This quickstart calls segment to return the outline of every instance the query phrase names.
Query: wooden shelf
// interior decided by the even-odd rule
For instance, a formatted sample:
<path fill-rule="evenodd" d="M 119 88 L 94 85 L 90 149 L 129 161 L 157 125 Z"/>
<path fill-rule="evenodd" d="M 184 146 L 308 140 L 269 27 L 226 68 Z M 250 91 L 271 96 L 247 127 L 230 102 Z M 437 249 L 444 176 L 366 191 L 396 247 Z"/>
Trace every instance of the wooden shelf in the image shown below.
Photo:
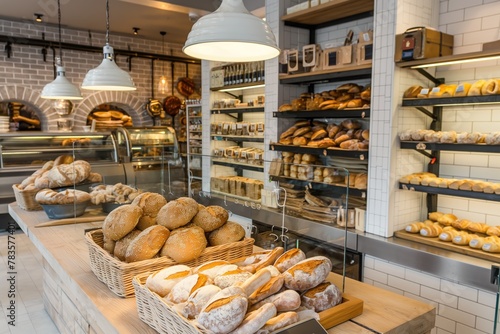
<path fill-rule="evenodd" d="M 363 198 L 366 198 L 366 189 L 359 189 L 351 187 L 347 188 L 344 184 L 332 184 L 320 182 L 315 182 L 311 180 L 305 180 L 294 178 L 282 176 L 270 175 L 270 180 L 275 181 L 284 181 L 288 182 L 291 181 L 298 182 L 315 186 L 317 191 L 319 186 L 323 190 L 329 190 L 327 191 L 332 192 L 343 195 L 348 192 L 349 196 L 355 196 Z"/>
<path fill-rule="evenodd" d="M 444 151 L 450 151 L 473 152 L 481 152 L 496 153 L 500 153 L 500 145 L 473 144 L 451 143 L 441 143 L 418 141 L 400 141 L 400 148 L 405 149 L 423 150 Z"/>
<path fill-rule="evenodd" d="M 443 106 L 462 105 L 467 104 L 471 105 L 478 104 L 493 104 L 500 103 L 500 95 L 484 95 L 480 96 L 476 96 L 454 97 L 434 98 L 412 99 L 403 99 L 402 106 L 411 106 L 415 107 L 422 106 Z"/>
<path fill-rule="evenodd" d="M 365 64 L 363 65 L 359 65 L 345 66 L 340 68 L 327 70 L 323 70 L 312 72 L 306 72 L 294 74 L 279 74 L 280 84 L 300 84 L 321 83 L 348 80 L 353 80 L 366 79 L 371 77 L 372 64 Z"/>
<path fill-rule="evenodd" d="M 291 22 L 306 25 L 318 25 L 332 21 L 343 19 L 359 14 L 373 11 L 374 5 L 374 0 L 332 0 L 332 1 L 312 7 L 308 9 L 282 16 L 281 19 L 286 22 Z"/>
<path fill-rule="evenodd" d="M 265 81 L 261 81 L 257 82 L 249 83 L 244 83 L 240 84 L 227 86 L 212 88 L 209 89 L 212 91 L 218 91 L 230 89 L 233 90 L 242 89 L 246 89 L 253 88 L 256 86 L 260 86 L 265 84 Z"/>
<path fill-rule="evenodd" d="M 211 114 L 229 114 L 238 113 L 238 114 L 242 113 L 263 112 L 264 112 L 264 108 L 263 106 L 260 106 L 256 107 L 252 107 L 232 108 L 216 108 L 211 110 Z"/>
<path fill-rule="evenodd" d="M 492 51 L 483 51 L 452 55 L 445 56 L 425 59 L 408 61 L 404 61 L 396 62 L 396 66 L 403 68 L 412 68 L 417 66 L 423 68 L 427 67 L 424 65 L 441 66 L 452 65 L 449 63 L 457 63 L 466 60 L 475 60 L 477 61 L 488 60 L 493 57 L 500 57 L 500 50 L 496 50 Z"/>
<path fill-rule="evenodd" d="M 316 148 L 304 146 L 283 145 L 276 143 L 271 143 L 270 146 L 270 150 L 275 151 L 281 151 L 297 153 L 306 153 L 313 154 L 321 156 L 334 156 L 341 157 L 356 158 L 360 160 L 368 159 L 368 150 L 361 150 L 357 151 L 353 150 L 347 150 L 336 148 Z"/>
<path fill-rule="evenodd" d="M 237 169 L 248 170 L 252 171 L 263 172 L 264 171 L 264 167 L 259 165 L 255 165 L 243 163 L 227 161 L 222 160 L 212 159 L 212 163 L 215 165 L 219 165 L 223 166 L 230 167 Z"/>
<path fill-rule="evenodd" d="M 480 192 L 457 190 L 446 188 L 433 187 L 401 183 L 400 184 L 399 188 L 405 190 L 415 191 L 422 192 L 430 194 L 434 194 L 447 195 L 461 197 L 479 199 L 483 200 L 496 201 L 500 201 L 500 195 L 496 194 L 488 194 Z"/>
<path fill-rule="evenodd" d="M 262 136 L 238 136 L 220 135 L 216 135 L 212 134 L 211 136 L 213 141 L 220 141 L 224 140 L 224 141 L 245 142 L 264 142 L 264 137 Z"/>
<path fill-rule="evenodd" d="M 359 109 L 353 109 L 331 110 L 322 110 L 300 111 L 291 111 L 277 112 L 273 112 L 273 117 L 280 118 L 370 118 L 370 108 L 361 108 Z"/>

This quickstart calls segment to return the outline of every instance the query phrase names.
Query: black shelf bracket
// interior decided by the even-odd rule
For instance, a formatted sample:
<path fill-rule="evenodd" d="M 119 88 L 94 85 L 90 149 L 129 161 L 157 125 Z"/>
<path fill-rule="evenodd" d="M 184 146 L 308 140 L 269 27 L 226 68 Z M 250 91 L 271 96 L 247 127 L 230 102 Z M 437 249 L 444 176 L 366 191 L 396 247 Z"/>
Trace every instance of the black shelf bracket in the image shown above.
<path fill-rule="evenodd" d="M 435 159 L 435 156 L 432 154 L 426 151 L 418 149 L 415 149 L 415 151 L 423 155 L 432 160 L 433 159 Z"/>
<path fill-rule="evenodd" d="M 436 78 L 425 70 L 426 69 L 420 68 L 416 68 L 417 71 L 423 76 L 434 83 L 437 86 L 444 83 L 445 82 L 444 78 Z"/>
<path fill-rule="evenodd" d="M 436 117 L 434 113 L 430 111 L 423 107 L 416 107 L 417 110 L 421 111 L 421 112 L 434 120 L 436 120 Z"/>

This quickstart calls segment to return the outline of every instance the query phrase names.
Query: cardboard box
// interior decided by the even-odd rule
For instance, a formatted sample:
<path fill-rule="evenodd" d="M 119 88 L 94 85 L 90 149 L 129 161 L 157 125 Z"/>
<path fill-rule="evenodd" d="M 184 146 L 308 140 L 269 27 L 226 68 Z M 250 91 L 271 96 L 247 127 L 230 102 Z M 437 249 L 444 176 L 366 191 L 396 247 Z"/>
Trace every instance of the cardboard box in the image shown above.
<path fill-rule="evenodd" d="M 396 35 L 395 56 L 395 62 L 433 58 L 442 56 L 453 55 L 453 43 L 454 39 L 452 35 L 447 34 L 431 28 L 421 27 L 409 28 L 402 34 Z"/>

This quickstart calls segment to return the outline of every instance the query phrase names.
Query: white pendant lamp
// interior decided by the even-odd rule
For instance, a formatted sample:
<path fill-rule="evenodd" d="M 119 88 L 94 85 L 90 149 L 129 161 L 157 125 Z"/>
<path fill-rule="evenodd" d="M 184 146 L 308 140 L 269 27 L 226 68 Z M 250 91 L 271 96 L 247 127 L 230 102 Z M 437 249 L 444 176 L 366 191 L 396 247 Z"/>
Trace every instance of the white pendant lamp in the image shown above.
<path fill-rule="evenodd" d="M 109 44 L 109 0 L 106 0 L 106 44 L 103 48 L 103 53 L 104 57 L 102 63 L 96 68 L 89 70 L 82 83 L 82 89 L 92 90 L 115 91 L 132 91 L 136 89 L 132 79 L 128 73 L 118 67 L 118 66 L 114 60 L 114 54 L 113 49 Z"/>
<path fill-rule="evenodd" d="M 280 51 L 276 43 L 276 39 L 269 25 L 263 20 L 250 13 L 245 7 L 242 0 L 223 0 L 219 8 L 214 12 L 202 17 L 194 24 L 185 44 L 183 48 L 184 53 L 195 58 L 217 61 L 228 61 L 233 62 L 256 61 L 271 59 L 279 55 Z"/>
<path fill-rule="evenodd" d="M 61 19 L 60 0 L 58 0 L 58 16 L 59 38 L 59 56 L 56 60 L 55 64 L 56 70 L 56 78 L 49 84 L 45 85 L 41 93 L 41 97 L 45 99 L 64 100 L 80 100 L 83 98 L 80 91 L 77 86 L 73 85 L 65 76 L 65 70 L 62 64 L 61 27 Z"/>

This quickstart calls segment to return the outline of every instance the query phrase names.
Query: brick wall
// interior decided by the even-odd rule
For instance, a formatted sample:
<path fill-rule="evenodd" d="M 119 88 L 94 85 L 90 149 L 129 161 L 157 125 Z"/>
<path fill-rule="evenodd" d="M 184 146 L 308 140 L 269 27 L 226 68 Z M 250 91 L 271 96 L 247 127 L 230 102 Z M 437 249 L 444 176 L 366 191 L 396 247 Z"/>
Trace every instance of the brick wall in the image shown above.
<path fill-rule="evenodd" d="M 42 130 L 57 130 L 54 120 L 58 118 L 51 109 L 49 102 L 40 98 L 39 95 L 44 85 L 53 80 L 53 54 L 50 48 L 44 62 L 40 47 L 12 44 L 12 56 L 8 58 L 6 52 L 0 52 L 0 100 L 21 100 L 36 108 L 37 113 L 42 121 Z M 99 103 L 114 103 L 124 108 L 132 117 L 135 126 L 152 125 L 152 120 L 146 113 L 144 107 L 154 92 L 154 97 L 161 100 L 166 96 L 172 94 L 171 84 L 166 94 L 160 94 L 157 89 L 159 77 L 164 73 L 170 82 L 171 72 L 171 62 L 154 61 L 154 77 L 153 93 L 151 80 L 152 74 L 151 60 L 142 58 L 133 58 L 131 75 L 138 89 L 129 93 L 110 93 L 87 91 L 82 91 L 84 99 L 76 103 L 74 111 L 75 119 L 75 130 L 81 130 L 89 111 Z M 63 50 L 63 64 L 66 69 L 66 76 L 73 84 L 80 86 L 87 71 L 98 66 L 102 60 L 102 53 L 95 53 Z M 110 34 L 110 44 L 116 50 L 121 49 L 161 54 L 163 48 L 166 54 L 182 57 L 187 57 L 181 52 L 182 45 L 165 43 L 133 37 L 117 36 Z M 41 40 L 44 33 L 47 41 L 58 41 L 57 27 L 10 21 L 0 18 L 0 35 L 37 39 Z M 77 44 L 97 46 L 103 46 L 105 42 L 105 34 L 93 33 L 90 39 L 88 32 L 62 28 L 62 42 Z M 200 85 L 201 79 L 201 67 L 195 64 L 188 67 L 182 63 L 175 63 L 173 73 L 174 83 L 178 78 L 188 75 Z M 128 59 L 124 56 L 117 56 L 116 61 L 123 70 L 128 70 Z M 183 99 L 174 88 L 173 94 Z"/>

